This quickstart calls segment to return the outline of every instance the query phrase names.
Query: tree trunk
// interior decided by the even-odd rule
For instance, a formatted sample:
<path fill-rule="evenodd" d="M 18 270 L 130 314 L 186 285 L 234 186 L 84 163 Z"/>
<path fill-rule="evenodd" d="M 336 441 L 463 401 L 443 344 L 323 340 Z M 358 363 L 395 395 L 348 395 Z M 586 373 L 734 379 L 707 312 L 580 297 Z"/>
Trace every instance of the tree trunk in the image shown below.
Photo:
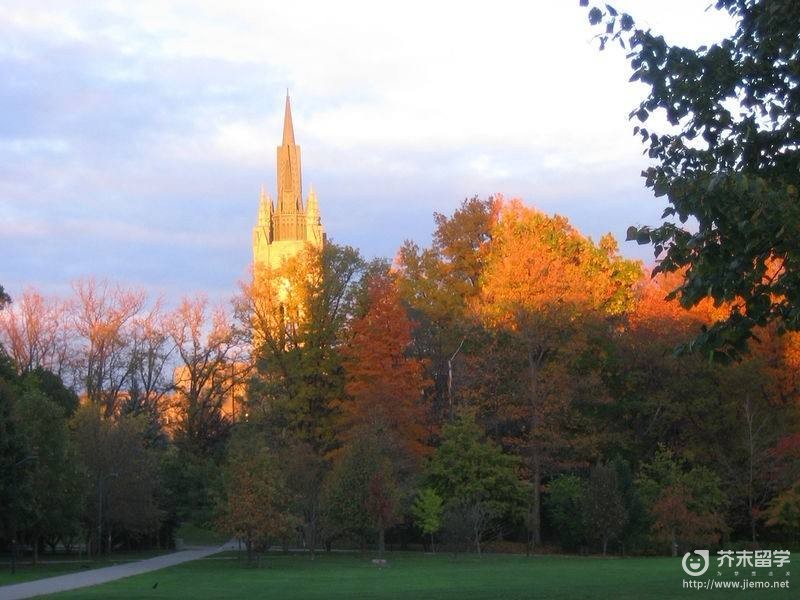
<path fill-rule="evenodd" d="M 310 554 L 312 560 L 315 559 L 316 553 L 316 543 L 317 539 L 316 528 L 316 523 L 309 522 L 306 529 L 308 538 L 306 542 L 308 546 Z"/>
<path fill-rule="evenodd" d="M 530 519 L 531 535 L 531 544 L 533 550 L 541 544 L 541 466 L 538 451 L 534 448 L 532 459 L 532 499 Z"/>
<path fill-rule="evenodd" d="M 430 534 L 430 538 L 431 552 L 435 554 L 434 539 L 434 535 L 432 531 Z"/>
<path fill-rule="evenodd" d="M 747 428 L 748 458 L 748 473 L 747 502 L 750 522 L 751 536 L 752 543 L 756 543 L 756 529 L 754 505 L 754 475 L 755 467 L 754 460 L 755 450 L 754 446 L 753 417 L 751 402 L 748 394 L 744 401 L 745 416 Z"/>
<path fill-rule="evenodd" d="M 381 526 L 379 530 L 379 557 L 383 557 L 385 550 L 385 527 Z"/>
<path fill-rule="evenodd" d="M 602 543 L 603 551 L 603 556 L 605 557 L 607 554 L 607 548 L 608 540 L 606 536 L 604 536 L 603 539 L 603 545 Z"/>
<path fill-rule="evenodd" d="M 529 345 L 528 352 L 529 382 L 529 404 L 528 429 L 532 491 L 529 521 L 530 533 L 528 552 L 541 545 L 541 497 L 540 493 L 541 483 L 541 460 L 536 443 L 535 435 L 537 424 L 537 416 L 536 412 L 538 396 L 538 369 L 544 358 L 545 353 L 543 349 L 537 349 Z"/>

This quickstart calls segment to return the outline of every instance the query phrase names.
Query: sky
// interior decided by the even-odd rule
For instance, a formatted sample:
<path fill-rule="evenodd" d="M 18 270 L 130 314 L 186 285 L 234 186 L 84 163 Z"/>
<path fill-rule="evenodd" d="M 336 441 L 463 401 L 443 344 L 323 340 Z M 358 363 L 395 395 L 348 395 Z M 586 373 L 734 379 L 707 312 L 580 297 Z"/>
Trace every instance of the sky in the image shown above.
<path fill-rule="evenodd" d="M 618 238 L 623 255 L 652 262 L 652 249 L 624 241 L 626 227 L 657 222 L 665 204 L 645 189 L 639 172 L 648 165 L 627 115 L 645 95 L 645 87 L 627 82 L 631 73 L 622 49 L 600 51 L 579 0 L 483 1 L 265 1 L 121 2 L 4 0 L 0 16 L 0 283 L 14 296 L 30 285 L 51 294 L 67 294 L 74 279 L 87 276 L 104 277 L 174 299 L 201 291 L 220 299 L 232 295 L 248 271 L 260 186 L 276 194 L 275 151 L 281 140 L 284 96 L 290 90 L 296 141 L 302 147 L 304 195 L 314 185 L 329 239 L 359 248 L 366 257 L 393 257 L 404 239 L 430 244 L 434 211 L 449 214 L 467 197 L 500 194 L 565 217 L 593 240 L 610 231 Z M 673 43 L 695 47 L 720 40 L 734 30 L 730 19 L 697 0 L 630 0 L 614 3 Z"/>

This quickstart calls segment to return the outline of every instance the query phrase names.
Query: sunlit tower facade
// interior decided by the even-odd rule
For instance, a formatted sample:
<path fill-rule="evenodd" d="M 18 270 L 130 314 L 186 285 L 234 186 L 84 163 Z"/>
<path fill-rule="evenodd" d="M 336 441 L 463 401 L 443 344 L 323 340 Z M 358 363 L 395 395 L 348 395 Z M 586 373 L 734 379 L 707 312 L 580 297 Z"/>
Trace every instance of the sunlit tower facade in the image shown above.
<path fill-rule="evenodd" d="M 321 219 L 317 197 L 312 187 L 304 203 L 302 192 L 301 149 L 295 142 L 289 94 L 286 96 L 282 144 L 277 147 L 277 194 L 275 202 L 262 186 L 260 196 L 257 222 L 253 232 L 253 265 L 256 272 L 262 268 L 278 269 L 286 260 L 296 255 L 308 244 L 320 248 L 324 244 L 325 234 Z"/>

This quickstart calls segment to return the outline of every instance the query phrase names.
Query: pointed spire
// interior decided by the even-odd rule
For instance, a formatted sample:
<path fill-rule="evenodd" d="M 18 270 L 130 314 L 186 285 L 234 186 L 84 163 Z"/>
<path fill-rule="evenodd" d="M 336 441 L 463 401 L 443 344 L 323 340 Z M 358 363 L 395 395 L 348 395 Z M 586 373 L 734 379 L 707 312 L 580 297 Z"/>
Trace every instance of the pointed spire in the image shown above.
<path fill-rule="evenodd" d="M 273 211 L 273 203 L 271 197 L 266 191 L 264 186 L 262 184 L 259 197 L 260 198 L 258 221 L 263 226 L 268 226 L 271 222 Z"/>
<path fill-rule="evenodd" d="M 285 106 L 284 126 L 283 133 L 283 145 L 294 145 L 295 141 L 293 127 L 289 94 L 288 89 L 287 91 Z"/>

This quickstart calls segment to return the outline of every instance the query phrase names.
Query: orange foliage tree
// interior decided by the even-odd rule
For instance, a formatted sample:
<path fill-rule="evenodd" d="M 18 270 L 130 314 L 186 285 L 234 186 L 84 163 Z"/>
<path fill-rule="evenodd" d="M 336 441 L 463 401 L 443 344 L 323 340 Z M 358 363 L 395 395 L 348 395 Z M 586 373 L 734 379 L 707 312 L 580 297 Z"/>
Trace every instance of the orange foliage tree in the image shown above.
<path fill-rule="evenodd" d="M 459 391 L 463 389 L 466 382 L 467 355 L 478 342 L 479 328 L 469 310 L 469 303 L 478 294 L 481 273 L 491 246 L 492 229 L 497 218 L 501 201 L 500 197 L 482 200 L 476 196 L 465 200 L 451 217 L 438 213 L 434 214 L 436 226 L 431 247 L 422 249 L 414 242 L 406 241 L 401 248 L 395 261 L 395 275 L 401 297 L 408 306 L 415 324 L 413 335 L 414 353 L 426 359 L 426 373 L 433 383 L 425 390 L 435 416 L 441 421 L 452 416 Z"/>
<path fill-rule="evenodd" d="M 664 443 L 680 455 L 713 469 L 721 476 L 723 488 L 730 501 L 728 520 L 735 527 L 746 528 L 752 541 L 756 542 L 758 521 L 775 489 L 787 484 L 781 457 L 774 451 L 780 435 L 791 421 L 793 403 L 797 397 L 797 334 L 778 335 L 775 325 L 755 331 L 759 342 L 750 344 L 749 353 L 732 363 L 706 360 L 715 353 L 674 353 L 675 349 L 725 314 L 729 307 L 705 300 L 688 310 L 669 295 L 681 282 L 681 274 L 663 274 L 637 285 L 637 298 L 618 340 L 619 354 L 613 392 L 617 400 L 609 413 L 610 429 L 621 445 L 615 449 L 636 458 L 652 455 L 659 444 Z"/>
<path fill-rule="evenodd" d="M 412 324 L 401 303 L 396 286 L 388 276 L 377 275 L 371 278 L 368 289 L 368 304 L 365 314 L 353 323 L 351 338 L 343 350 L 346 378 L 345 391 L 348 398 L 341 403 L 342 417 L 344 428 L 343 438 L 345 442 L 363 427 L 382 432 L 396 443 L 410 456 L 419 457 L 428 453 L 426 442 L 430 435 L 427 410 L 423 402 L 423 390 L 427 383 L 424 377 L 422 360 L 407 355 L 411 341 Z"/>
<path fill-rule="evenodd" d="M 178 365 L 175 372 L 175 408 L 177 419 L 175 434 L 177 440 L 200 452 L 212 451 L 226 434 L 231 419 L 223 413 L 223 404 L 246 375 L 245 360 L 241 355 L 242 347 L 229 317 L 221 306 L 211 311 L 206 298 L 201 295 L 194 298 L 185 298 L 167 321 L 166 330 L 174 345 Z"/>
<path fill-rule="evenodd" d="M 0 313 L 0 342 L 12 358 L 19 373 L 26 373 L 38 368 L 44 368 L 63 378 L 68 374 L 69 360 L 73 332 L 68 322 L 68 303 L 57 299 L 46 298 L 36 290 L 31 288 L 25 290 L 20 298 Z"/>
<path fill-rule="evenodd" d="M 72 319 L 78 339 L 78 364 L 79 376 L 89 401 L 103 407 L 105 416 L 116 414 L 131 377 L 130 340 L 132 324 L 146 304 L 146 295 L 143 290 L 128 288 L 103 280 L 85 279 L 74 283 L 75 303 Z"/>
<path fill-rule="evenodd" d="M 290 512 L 291 494 L 277 456 L 257 435 L 248 435 L 247 432 L 232 439 L 228 453 L 228 462 L 224 469 L 224 499 L 221 503 L 218 524 L 223 530 L 244 540 L 247 550 L 248 560 L 252 561 L 254 549 L 272 540 L 283 538 L 291 532 L 298 520 Z"/>
<path fill-rule="evenodd" d="M 597 442 L 596 432 L 575 407 L 606 401 L 597 360 L 604 353 L 595 340 L 605 335 L 609 322 L 626 311 L 633 298 L 633 284 L 642 276 L 639 264 L 620 258 L 613 237 L 605 235 L 598 246 L 581 235 L 561 216 L 550 217 L 515 200 L 501 205 L 498 219 L 492 230 L 491 244 L 481 276 L 480 291 L 472 306 L 482 323 L 500 339 L 494 346 L 501 354 L 477 356 L 477 362 L 484 365 L 480 372 L 503 373 L 495 378 L 496 387 L 484 396 L 489 398 L 500 390 L 506 398 L 494 404 L 505 444 L 522 455 L 532 487 L 529 515 L 530 544 L 540 544 L 541 481 L 546 472 L 566 460 L 586 459 Z"/>

